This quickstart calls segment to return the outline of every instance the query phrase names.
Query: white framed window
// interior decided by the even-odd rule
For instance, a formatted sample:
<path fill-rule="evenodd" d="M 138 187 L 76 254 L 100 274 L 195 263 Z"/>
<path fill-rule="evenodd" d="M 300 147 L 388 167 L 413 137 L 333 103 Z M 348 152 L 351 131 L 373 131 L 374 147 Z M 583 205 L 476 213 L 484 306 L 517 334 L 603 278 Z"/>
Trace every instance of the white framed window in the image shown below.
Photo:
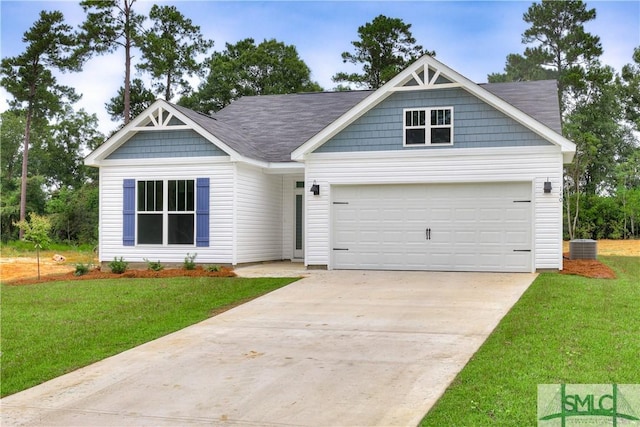
<path fill-rule="evenodd" d="M 142 244 L 177 245 L 193 245 L 195 241 L 195 180 L 141 180 L 137 181 L 136 191 L 137 243 Z"/>
<path fill-rule="evenodd" d="M 403 134 L 403 140 L 404 146 L 411 147 L 430 145 L 453 145 L 453 107 L 435 107 L 433 108 L 426 108 L 404 109 Z"/>

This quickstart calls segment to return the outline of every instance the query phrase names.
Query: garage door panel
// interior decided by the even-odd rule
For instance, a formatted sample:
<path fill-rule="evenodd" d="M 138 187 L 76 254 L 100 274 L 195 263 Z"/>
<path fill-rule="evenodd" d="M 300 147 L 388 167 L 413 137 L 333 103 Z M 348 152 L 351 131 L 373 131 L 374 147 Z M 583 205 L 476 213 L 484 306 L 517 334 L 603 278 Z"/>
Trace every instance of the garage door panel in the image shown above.
<path fill-rule="evenodd" d="M 448 245 L 452 243 L 453 239 L 454 231 L 436 227 L 432 227 L 431 230 L 429 244 L 430 246 L 437 247 L 438 243 L 444 243 Z M 426 240 L 425 234 L 423 237 Z"/>
<path fill-rule="evenodd" d="M 338 186 L 332 189 L 333 198 L 347 204 L 334 205 L 332 240 L 350 251 L 334 251 L 332 263 L 335 268 L 477 271 L 531 271 L 532 252 L 512 252 L 516 250 L 531 250 L 532 205 L 531 202 L 531 183 L 497 183 L 489 184 Z"/>
<path fill-rule="evenodd" d="M 504 257 L 505 261 L 503 262 L 507 265 L 516 265 L 520 264 L 525 263 L 530 259 L 530 252 L 513 252 L 510 254 L 506 254 Z"/>
<path fill-rule="evenodd" d="M 451 208 L 433 207 L 431 210 L 431 219 L 430 217 L 432 223 L 441 221 L 442 222 L 451 222 L 452 212 Z M 424 211 L 423 213 L 423 219 L 424 217 Z"/>
<path fill-rule="evenodd" d="M 528 246 L 530 246 L 530 242 L 531 238 L 530 233 L 523 231 L 508 231 L 504 233 L 504 235 L 506 244 Z"/>
<path fill-rule="evenodd" d="M 373 230 L 369 231 L 367 230 L 363 230 L 359 233 L 360 239 L 359 239 L 363 244 L 368 245 L 379 245 L 381 242 L 381 237 L 379 231 Z"/>
<path fill-rule="evenodd" d="M 334 208 L 334 214 L 336 221 L 343 223 L 349 223 L 353 224 L 358 222 L 358 210 L 351 208 Z"/>
<path fill-rule="evenodd" d="M 417 244 L 417 247 L 422 248 L 426 239 L 425 234 L 426 236 L 425 230 L 412 230 L 405 233 L 405 243 L 410 244 Z"/>
<path fill-rule="evenodd" d="M 386 230 L 381 232 L 382 240 L 382 245 L 388 244 L 392 247 L 396 247 L 398 243 L 404 242 L 404 234 L 403 230 Z"/>
<path fill-rule="evenodd" d="M 475 223 L 477 219 L 476 217 L 477 209 L 473 208 L 466 208 L 458 207 L 460 208 L 455 208 L 452 220 L 457 224 L 471 223 Z"/>
<path fill-rule="evenodd" d="M 502 244 L 505 239 L 504 233 L 497 231 L 480 231 L 478 237 L 483 243 L 490 244 Z"/>
<path fill-rule="evenodd" d="M 405 218 L 406 222 L 413 224 L 423 224 L 425 220 L 425 215 L 424 208 L 410 207 L 405 210 Z"/>
<path fill-rule="evenodd" d="M 381 213 L 379 209 L 362 209 L 358 211 L 358 219 L 360 222 L 365 221 L 379 221 L 381 218 Z"/>
<path fill-rule="evenodd" d="M 453 233 L 453 244 L 475 244 L 477 240 L 477 233 L 474 231 L 458 231 Z"/>
<path fill-rule="evenodd" d="M 526 225 L 530 225 L 531 215 L 531 204 L 517 208 L 506 208 L 504 216 L 505 222 L 509 222 L 515 224 Z"/>
<path fill-rule="evenodd" d="M 482 223 L 503 221 L 505 216 L 504 209 L 497 207 L 495 208 L 482 208 L 478 209 L 479 219 Z"/>
<path fill-rule="evenodd" d="M 359 237 L 357 231 L 355 227 L 351 229 L 341 229 L 336 231 L 334 241 L 338 244 L 342 242 L 347 243 L 355 241 Z"/>

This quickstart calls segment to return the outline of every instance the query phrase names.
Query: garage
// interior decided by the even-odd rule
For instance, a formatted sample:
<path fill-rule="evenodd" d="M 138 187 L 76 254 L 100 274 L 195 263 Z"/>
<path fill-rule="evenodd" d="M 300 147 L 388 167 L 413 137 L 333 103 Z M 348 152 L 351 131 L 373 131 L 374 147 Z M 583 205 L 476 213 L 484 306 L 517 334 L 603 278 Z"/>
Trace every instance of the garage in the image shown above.
<path fill-rule="evenodd" d="M 532 206 L 530 182 L 503 183 L 425 184 L 332 186 L 332 266 L 337 269 L 467 271 L 532 272 Z"/>

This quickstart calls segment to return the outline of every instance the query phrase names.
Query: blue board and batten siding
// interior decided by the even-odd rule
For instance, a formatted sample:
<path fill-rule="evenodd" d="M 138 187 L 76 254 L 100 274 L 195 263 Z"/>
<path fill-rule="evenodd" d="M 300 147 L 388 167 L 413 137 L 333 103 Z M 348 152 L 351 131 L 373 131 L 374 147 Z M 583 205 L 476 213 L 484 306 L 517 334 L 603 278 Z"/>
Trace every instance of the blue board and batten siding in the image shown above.
<path fill-rule="evenodd" d="M 445 149 L 494 147 L 533 146 L 548 146 L 552 144 L 501 112 L 461 89 L 435 89 L 433 90 L 395 93 L 378 105 L 370 110 L 345 129 L 317 149 L 316 153 L 331 152 L 378 151 L 429 149 Z M 453 145 L 439 146 L 403 146 L 403 108 L 429 108 L 431 107 L 453 107 Z"/>
<path fill-rule="evenodd" d="M 190 130 L 164 130 L 160 131 L 149 131 L 139 132 L 121 146 L 106 158 L 109 160 L 156 158 L 195 157 L 224 156 L 228 155 L 212 143 L 194 131 Z"/>

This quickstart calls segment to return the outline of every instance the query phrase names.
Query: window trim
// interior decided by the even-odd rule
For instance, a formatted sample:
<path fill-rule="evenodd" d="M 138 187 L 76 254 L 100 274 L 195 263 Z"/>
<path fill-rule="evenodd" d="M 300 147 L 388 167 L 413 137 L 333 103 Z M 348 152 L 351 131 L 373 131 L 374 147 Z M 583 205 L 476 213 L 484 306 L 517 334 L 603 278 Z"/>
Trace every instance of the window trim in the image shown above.
<path fill-rule="evenodd" d="M 424 107 L 404 108 L 402 115 L 402 131 L 403 147 L 411 148 L 437 146 L 452 146 L 454 143 L 454 106 L 438 106 L 436 107 Z M 436 110 L 450 110 L 451 120 L 449 125 L 431 125 L 431 112 Z M 431 143 L 431 129 L 439 129 L 446 128 L 450 129 L 450 142 L 446 143 Z M 425 116 L 425 126 L 407 126 L 406 119 L 407 112 L 416 112 L 414 111 L 424 112 Z M 407 144 L 407 129 L 424 129 L 425 133 L 425 142 L 421 143 Z"/>
<path fill-rule="evenodd" d="M 182 177 L 178 178 L 167 178 L 157 179 L 147 178 L 135 179 L 135 246 L 148 247 L 196 247 L 197 243 L 197 204 L 198 200 L 197 189 L 197 178 L 187 177 Z M 162 211 L 142 211 L 138 210 L 138 182 L 148 181 L 162 182 Z M 169 181 L 193 181 L 193 210 L 169 210 Z M 192 214 L 193 218 L 193 242 L 184 244 L 178 243 L 169 243 L 169 216 L 172 215 Z M 139 219 L 140 214 L 162 214 L 162 243 L 141 243 L 138 241 L 140 228 Z"/>

